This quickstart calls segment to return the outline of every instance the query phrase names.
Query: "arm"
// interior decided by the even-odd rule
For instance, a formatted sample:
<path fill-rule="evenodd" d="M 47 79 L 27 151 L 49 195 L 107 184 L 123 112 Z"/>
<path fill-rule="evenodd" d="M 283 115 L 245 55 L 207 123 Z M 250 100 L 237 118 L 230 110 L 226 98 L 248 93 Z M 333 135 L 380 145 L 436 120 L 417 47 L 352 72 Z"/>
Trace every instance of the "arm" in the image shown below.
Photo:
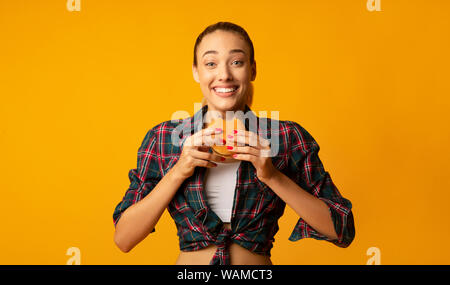
<path fill-rule="evenodd" d="M 284 174 L 277 170 L 276 170 L 273 176 L 268 181 L 262 181 L 269 187 L 307 223 L 319 232 L 334 240 L 338 238 L 334 226 L 327 204 L 318 198 L 304 190 L 288 177 Z"/>
<path fill-rule="evenodd" d="M 318 154 L 320 147 L 311 135 L 297 123 L 286 121 L 288 127 L 284 130 L 288 133 L 283 136 L 288 138 L 285 143 L 288 148 L 286 174 L 274 167 L 267 151 L 270 150 L 268 142 L 263 139 L 255 146 L 234 147 L 234 158 L 249 161 L 254 165 L 258 179 L 272 190 L 299 215 L 299 219 L 289 239 L 293 241 L 310 237 L 321 240 L 327 240 L 340 247 L 347 247 L 353 241 L 355 233 L 351 202 L 343 197 L 333 182 L 329 174 L 324 168 Z M 246 139 L 250 140 L 258 135 L 246 131 L 236 135 L 232 140 L 243 142 L 249 144 Z"/>
<path fill-rule="evenodd" d="M 201 146 L 197 146 L 192 143 L 197 137 L 201 137 L 204 142 L 214 131 L 210 129 L 200 131 L 186 139 L 182 152 L 177 162 L 165 175 L 161 173 L 159 146 L 159 135 L 169 134 L 169 131 L 156 133 L 156 128 L 152 128 L 147 134 L 138 151 L 138 159 L 137 168 L 133 169 L 129 172 L 130 186 L 121 202 L 117 205 L 113 215 L 113 218 L 116 229 L 114 236 L 114 240 L 117 246 L 124 252 L 128 252 L 147 236 L 154 231 L 155 226 L 163 213 L 186 178 L 192 176 L 194 170 L 197 166 L 202 167 L 213 167 L 217 165 L 210 161 L 221 161 L 220 157 L 214 154 L 207 153 Z"/>
<path fill-rule="evenodd" d="M 124 252 L 128 252 L 149 235 L 154 229 L 162 214 L 185 179 L 177 173 L 177 166 L 175 165 L 160 181 L 150 193 L 144 198 L 135 204 L 132 205 L 123 212 L 120 219 L 117 223 L 114 238 L 116 245 Z"/>
<path fill-rule="evenodd" d="M 348 247 L 354 239 L 355 233 L 354 221 L 352 211 L 352 203 L 341 195 L 338 189 L 331 179 L 330 175 L 325 169 L 318 155 L 320 148 L 314 138 L 303 128 L 298 124 L 294 122 L 290 122 L 290 133 L 289 138 L 290 148 L 288 166 L 289 173 L 286 173 L 298 186 L 299 193 L 290 204 L 295 204 L 293 207 L 300 217 L 289 239 L 292 241 L 310 237 L 317 239 L 327 240 L 340 247 Z M 330 228 L 328 217 L 330 216 L 334 230 L 333 232 Z M 325 210 L 328 205 L 328 216 Z M 312 203 L 309 207 L 306 202 Z M 303 199 L 298 197 L 310 197 Z"/>

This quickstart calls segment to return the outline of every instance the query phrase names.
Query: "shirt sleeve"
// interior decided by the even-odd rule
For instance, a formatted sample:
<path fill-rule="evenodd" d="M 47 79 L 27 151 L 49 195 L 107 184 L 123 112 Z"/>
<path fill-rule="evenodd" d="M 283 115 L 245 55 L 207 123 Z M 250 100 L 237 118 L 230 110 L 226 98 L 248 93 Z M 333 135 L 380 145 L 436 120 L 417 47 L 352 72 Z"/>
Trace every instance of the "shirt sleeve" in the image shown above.
<path fill-rule="evenodd" d="M 155 127 L 148 131 L 138 150 L 137 161 L 137 167 L 129 171 L 128 175 L 130 182 L 129 188 L 127 189 L 121 202 L 117 204 L 113 214 L 113 219 L 114 225 L 115 227 L 123 212 L 132 205 L 138 202 L 147 195 L 157 184 L 162 179 L 157 150 L 157 135 L 155 131 Z M 151 231 L 154 232 L 155 228 Z"/>
<path fill-rule="evenodd" d="M 330 213 L 338 239 L 334 240 L 320 233 L 315 230 L 300 217 L 288 240 L 295 241 L 304 238 L 311 238 L 328 241 L 340 247 L 348 247 L 354 239 L 355 231 L 353 215 L 351 210 L 352 204 L 349 200 L 341 196 L 339 191 L 333 182 L 329 174 L 325 169 L 318 155 L 320 148 L 318 144 L 312 136 L 302 127 L 297 123 L 288 121 L 292 126 L 289 136 L 290 149 L 288 166 L 290 171 L 294 174 L 293 176 L 299 186 L 326 203 L 329 208 Z"/>

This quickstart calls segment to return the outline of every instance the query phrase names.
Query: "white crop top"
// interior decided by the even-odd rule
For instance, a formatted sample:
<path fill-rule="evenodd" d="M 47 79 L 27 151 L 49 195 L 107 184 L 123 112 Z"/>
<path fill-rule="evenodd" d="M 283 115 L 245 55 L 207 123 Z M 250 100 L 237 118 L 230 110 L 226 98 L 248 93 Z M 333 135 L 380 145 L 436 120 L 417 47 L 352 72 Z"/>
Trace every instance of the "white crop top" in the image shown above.
<path fill-rule="evenodd" d="M 205 190 L 208 204 L 211 208 L 224 223 L 229 223 L 231 220 L 232 209 L 236 184 L 237 172 L 241 161 L 225 163 L 215 162 L 218 166 L 213 168 L 207 168 L 205 179 Z"/>

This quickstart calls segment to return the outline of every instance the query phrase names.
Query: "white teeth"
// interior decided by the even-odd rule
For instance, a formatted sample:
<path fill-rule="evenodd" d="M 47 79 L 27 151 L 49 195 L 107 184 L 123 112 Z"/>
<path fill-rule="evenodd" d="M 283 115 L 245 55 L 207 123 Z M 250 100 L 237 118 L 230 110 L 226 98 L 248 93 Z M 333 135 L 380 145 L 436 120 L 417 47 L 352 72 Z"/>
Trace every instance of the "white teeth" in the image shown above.
<path fill-rule="evenodd" d="M 238 88 L 236 87 L 234 88 L 214 88 L 215 91 L 219 93 L 223 93 L 232 92 L 236 90 Z"/>

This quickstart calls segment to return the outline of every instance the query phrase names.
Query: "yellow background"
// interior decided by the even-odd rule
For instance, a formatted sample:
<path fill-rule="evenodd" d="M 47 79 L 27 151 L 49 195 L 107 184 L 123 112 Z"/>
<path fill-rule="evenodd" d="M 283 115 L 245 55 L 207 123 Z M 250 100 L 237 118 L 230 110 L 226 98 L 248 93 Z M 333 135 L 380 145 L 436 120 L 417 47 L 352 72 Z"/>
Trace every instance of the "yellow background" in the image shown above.
<path fill-rule="evenodd" d="M 174 222 L 166 211 L 157 226 L 156 231 L 128 254 L 123 253 L 114 245 L 112 212 L 129 186 L 128 171 L 136 166 L 137 150 L 149 128 L 169 118 L 174 111 L 184 110 L 193 115 L 193 102 L 201 102 L 202 96 L 199 86 L 192 78 L 191 67 L 195 39 L 205 27 L 218 21 L 231 21 L 245 28 L 253 40 L 257 65 L 253 111 L 280 111 L 280 119 L 296 121 L 309 131 L 321 146 L 320 157 L 342 195 L 353 202 L 357 236 L 349 248 L 342 249 L 324 241 L 304 239 L 294 243 L 287 240 L 298 218 L 289 207 L 279 222 L 280 226 L 272 252 L 274 264 L 365 264 L 370 257 L 366 252 L 369 247 L 380 248 L 381 264 L 450 264 L 449 187 L 449 55 L 450 1 L 381 0 L 381 11 L 368 12 L 365 0 L 327 1 L 241 1 L 81 1 L 81 11 L 68 12 L 65 0 L 37 1 L 0 0 L 0 6 L 0 192 L 0 264 L 65 264 L 70 257 L 65 252 L 72 246 L 81 250 L 81 264 L 174 264 L 178 253 L 178 239 Z"/>

